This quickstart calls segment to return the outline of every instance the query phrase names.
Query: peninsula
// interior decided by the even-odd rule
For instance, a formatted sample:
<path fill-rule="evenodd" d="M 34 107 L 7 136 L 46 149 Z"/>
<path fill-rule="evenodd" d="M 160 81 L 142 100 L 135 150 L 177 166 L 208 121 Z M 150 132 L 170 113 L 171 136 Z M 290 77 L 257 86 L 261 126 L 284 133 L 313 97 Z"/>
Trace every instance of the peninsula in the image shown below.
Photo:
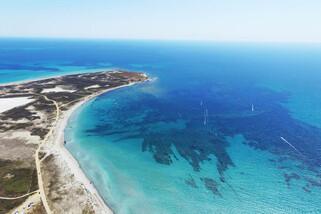
<path fill-rule="evenodd" d="M 101 198 L 95 188 L 83 173 L 77 162 L 64 147 L 64 129 L 69 117 L 75 109 L 90 99 L 111 90 L 148 80 L 147 74 L 115 70 L 113 71 L 69 75 L 33 81 L 0 86 L 0 214 L 7 213 L 113 213 Z"/>

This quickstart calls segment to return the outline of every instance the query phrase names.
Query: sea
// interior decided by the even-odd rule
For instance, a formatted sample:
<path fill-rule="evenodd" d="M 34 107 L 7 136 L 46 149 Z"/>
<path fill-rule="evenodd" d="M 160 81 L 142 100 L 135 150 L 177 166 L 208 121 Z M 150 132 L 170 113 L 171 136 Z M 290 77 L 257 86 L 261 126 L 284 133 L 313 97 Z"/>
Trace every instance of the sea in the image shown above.
<path fill-rule="evenodd" d="M 321 44 L 307 43 L 226 43 L 191 41 L 113 40 L 39 39 L 19 39 L 1 38 L 0 43 L 0 84 L 75 73 L 117 69 L 146 72 L 150 76 L 150 81 L 103 94 L 83 105 L 72 115 L 65 130 L 66 146 L 108 205 L 117 214 L 217 214 L 236 214 L 321 213 Z"/>

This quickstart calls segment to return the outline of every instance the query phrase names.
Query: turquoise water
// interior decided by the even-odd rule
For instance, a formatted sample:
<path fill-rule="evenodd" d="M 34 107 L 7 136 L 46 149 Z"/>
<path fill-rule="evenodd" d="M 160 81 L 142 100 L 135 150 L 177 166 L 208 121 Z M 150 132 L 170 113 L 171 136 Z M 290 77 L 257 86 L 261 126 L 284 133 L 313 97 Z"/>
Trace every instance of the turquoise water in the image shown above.
<path fill-rule="evenodd" d="M 321 71 L 321 45 L 293 44 L 228 44 L 148 41 L 62 41 L 10 40 L 0 42 L 0 52 L 1 56 L 0 71 L 1 82 L 8 82 L 13 78 L 19 80 L 82 70 L 117 67 L 148 72 L 153 81 L 104 94 L 82 106 L 72 117 L 66 130 L 67 146 L 110 207 L 117 213 L 320 213 L 321 191 L 321 97 L 320 93 Z"/>

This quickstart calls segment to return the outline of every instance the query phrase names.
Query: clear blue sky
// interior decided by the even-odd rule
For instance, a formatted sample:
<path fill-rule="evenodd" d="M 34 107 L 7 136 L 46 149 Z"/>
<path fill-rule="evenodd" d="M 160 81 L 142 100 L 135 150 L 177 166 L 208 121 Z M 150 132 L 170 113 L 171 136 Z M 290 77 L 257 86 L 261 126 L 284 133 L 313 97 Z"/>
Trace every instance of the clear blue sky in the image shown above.
<path fill-rule="evenodd" d="M 321 42 L 321 0 L 0 0 L 0 37 L 60 37 L 142 39 L 178 39 L 197 40 L 260 41 L 306 41 L 311 42 L 316 41 Z"/>

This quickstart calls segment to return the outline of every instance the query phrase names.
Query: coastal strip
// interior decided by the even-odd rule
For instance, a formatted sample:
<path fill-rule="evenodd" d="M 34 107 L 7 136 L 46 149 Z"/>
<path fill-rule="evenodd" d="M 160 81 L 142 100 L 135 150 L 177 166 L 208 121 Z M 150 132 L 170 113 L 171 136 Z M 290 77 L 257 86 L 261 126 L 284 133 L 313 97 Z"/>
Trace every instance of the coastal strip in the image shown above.
<path fill-rule="evenodd" d="M 100 95 L 107 93 L 114 90 L 134 85 L 136 83 L 132 83 L 125 85 L 105 90 L 105 91 L 94 94 L 83 99 L 76 104 L 63 115 L 56 126 L 52 141 L 59 153 L 67 164 L 70 169 L 72 174 L 74 174 L 77 179 L 91 195 L 94 199 L 93 203 L 97 203 L 94 208 L 96 213 L 109 214 L 113 213 L 112 209 L 108 206 L 108 202 L 104 201 L 95 187 L 85 174 L 81 168 L 77 160 L 76 160 L 65 146 L 65 142 L 64 131 L 72 114 L 83 105 L 89 101 Z"/>
<path fill-rule="evenodd" d="M 17 84 L 0 85 L 0 100 L 17 99 L 24 100 L 28 98 L 30 102 L 12 106 L 12 109 L 5 109 L 0 114 L 0 182 L 5 185 L 0 187 L 0 212 L 13 212 L 18 211 L 26 213 L 35 213 L 37 209 L 49 213 L 112 213 L 111 209 L 106 204 L 94 186 L 83 172 L 78 163 L 64 146 L 64 130 L 72 113 L 82 105 L 92 99 L 104 93 L 148 80 L 147 74 L 116 70 L 107 72 L 85 73 L 62 76 Z M 23 185 L 16 189 L 9 188 L 13 181 Z M 4 200 L 7 198 L 17 198 L 17 200 Z"/>

